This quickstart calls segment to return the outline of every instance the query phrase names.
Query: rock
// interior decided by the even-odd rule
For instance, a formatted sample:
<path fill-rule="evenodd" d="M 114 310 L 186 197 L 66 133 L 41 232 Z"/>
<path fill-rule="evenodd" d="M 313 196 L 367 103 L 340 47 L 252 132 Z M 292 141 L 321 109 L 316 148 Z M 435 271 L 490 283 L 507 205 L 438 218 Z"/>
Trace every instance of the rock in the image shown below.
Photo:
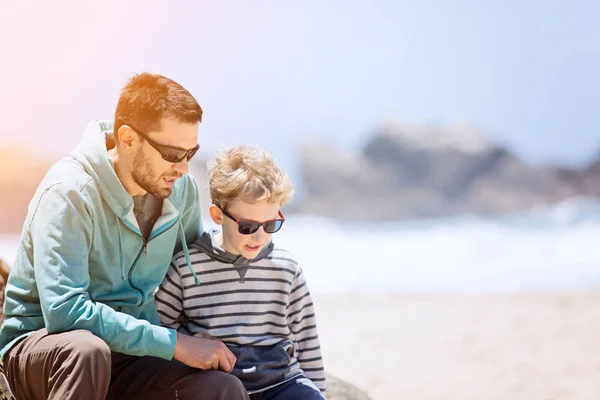
<path fill-rule="evenodd" d="M 294 206 L 294 211 L 346 220 L 392 220 L 439 217 L 461 214 L 474 214 L 487 215 L 519 211 L 540 204 L 553 204 L 577 196 L 600 197 L 600 159 L 585 169 L 567 168 L 555 166 L 532 166 L 525 163 L 507 149 L 490 141 L 482 132 L 470 127 L 424 127 L 388 126 L 381 129 L 368 140 L 361 151 L 353 154 L 343 152 L 332 147 L 315 145 L 305 147 L 301 154 L 302 173 L 304 193 Z"/>
<path fill-rule="evenodd" d="M 10 272 L 10 266 L 2 260 L 0 258 L 0 283 L 4 284 L 7 282 L 8 276 Z"/>
<path fill-rule="evenodd" d="M 3 309 L 5 288 L 9 273 L 10 273 L 10 269 L 9 265 L 0 259 L 0 325 L 2 325 L 4 318 Z M 0 359 L 0 400 L 10 400 L 15 399 L 11 392 L 9 384 L 4 373 L 4 367 Z"/>
<path fill-rule="evenodd" d="M 3 308 L 6 283 L 10 272 L 10 266 L 2 260 L 0 258 L 0 326 L 4 320 Z"/>
<path fill-rule="evenodd" d="M 353 385 L 348 383 L 329 374 L 327 374 L 328 389 L 327 390 L 327 400 L 371 400 L 371 398 L 364 392 Z"/>

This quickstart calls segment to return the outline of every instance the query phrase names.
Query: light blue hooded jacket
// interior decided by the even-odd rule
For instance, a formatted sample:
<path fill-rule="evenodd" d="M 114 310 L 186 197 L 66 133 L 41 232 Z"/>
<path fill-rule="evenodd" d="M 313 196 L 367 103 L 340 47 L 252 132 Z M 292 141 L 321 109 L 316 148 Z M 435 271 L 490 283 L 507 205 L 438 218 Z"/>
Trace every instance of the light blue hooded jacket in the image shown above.
<path fill-rule="evenodd" d="M 143 238 L 133 212 L 133 199 L 119 181 L 106 148 L 106 134 L 112 132 L 112 122 L 93 121 L 88 125 L 81 143 L 69 155 L 55 164 L 43 179 L 29 206 L 15 262 L 7 283 L 4 310 L 6 319 L 0 330 L 0 358 L 19 340 L 44 327 L 51 333 L 80 329 L 88 330 L 105 341 L 112 351 L 138 356 L 154 356 L 169 360 L 173 357 L 176 341 L 176 331 L 161 327 L 154 303 L 154 292 L 163 280 L 173 255 L 183 249 L 188 260 L 186 243 L 192 243 L 202 232 L 198 189 L 194 179 L 189 174 L 177 180 L 169 197 L 163 201 L 162 213 L 147 241 Z"/>

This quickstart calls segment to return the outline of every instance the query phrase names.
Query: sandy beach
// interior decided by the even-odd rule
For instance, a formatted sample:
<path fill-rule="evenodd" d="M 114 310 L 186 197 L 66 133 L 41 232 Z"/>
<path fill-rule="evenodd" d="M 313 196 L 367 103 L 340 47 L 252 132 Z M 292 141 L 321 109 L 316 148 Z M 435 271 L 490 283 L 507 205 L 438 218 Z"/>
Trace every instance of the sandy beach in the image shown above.
<path fill-rule="evenodd" d="M 369 393 L 373 400 L 408 399 L 447 399 L 586 400 L 598 399 L 600 395 L 600 292 L 545 292 L 521 294 L 483 295 L 314 295 L 326 369 L 331 373 L 354 383 Z"/>

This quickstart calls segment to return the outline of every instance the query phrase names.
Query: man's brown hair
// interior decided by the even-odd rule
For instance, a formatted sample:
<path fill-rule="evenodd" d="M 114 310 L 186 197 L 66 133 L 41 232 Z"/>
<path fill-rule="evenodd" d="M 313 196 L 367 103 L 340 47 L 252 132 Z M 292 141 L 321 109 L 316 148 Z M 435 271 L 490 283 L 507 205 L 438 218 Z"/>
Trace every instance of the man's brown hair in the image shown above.
<path fill-rule="evenodd" d="M 122 89 L 115 112 L 114 123 L 114 130 L 116 134 L 121 126 L 131 124 L 131 128 L 139 129 L 144 133 L 161 130 L 161 118 L 173 118 L 179 122 L 192 124 L 202 122 L 202 109 L 194 97 L 178 83 L 161 75 L 146 73 L 142 73 L 132 77 Z"/>

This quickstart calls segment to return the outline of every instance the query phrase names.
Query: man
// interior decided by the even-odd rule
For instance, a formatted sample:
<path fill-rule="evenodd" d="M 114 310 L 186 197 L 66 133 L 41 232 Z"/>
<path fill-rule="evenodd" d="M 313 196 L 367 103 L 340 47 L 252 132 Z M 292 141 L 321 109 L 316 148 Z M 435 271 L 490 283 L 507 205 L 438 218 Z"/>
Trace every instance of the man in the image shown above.
<path fill-rule="evenodd" d="M 78 147 L 51 168 L 41 183 L 29 206 L 15 263 L 7 284 L 4 310 L 6 319 L 0 331 L 0 352 L 11 388 L 18 399 L 96 399 L 115 398 L 248 399 L 246 392 L 238 379 L 229 374 L 236 358 L 221 342 L 186 336 L 160 326 L 153 293 L 164 277 L 174 252 L 183 250 L 189 260 L 187 246 L 202 233 L 197 185 L 187 173 L 189 161 L 198 150 L 197 133 L 203 112 L 193 96 L 176 82 L 162 76 L 144 73 L 133 77 L 122 90 L 115 113 L 114 124 L 96 121 L 89 124 Z"/>

